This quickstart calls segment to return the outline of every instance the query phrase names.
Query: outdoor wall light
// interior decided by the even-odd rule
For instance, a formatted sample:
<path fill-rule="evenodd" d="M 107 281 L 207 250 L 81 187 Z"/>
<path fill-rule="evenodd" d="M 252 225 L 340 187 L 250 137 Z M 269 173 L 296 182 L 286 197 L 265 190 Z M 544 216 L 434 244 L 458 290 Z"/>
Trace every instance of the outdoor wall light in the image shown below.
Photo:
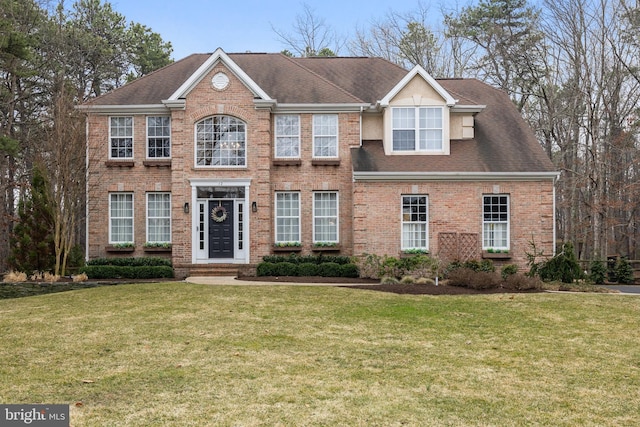
<path fill-rule="evenodd" d="M 257 203 L 254 201 L 253 201 L 251 206 L 252 212 L 257 212 Z"/>
<path fill-rule="evenodd" d="M 188 214 L 190 211 L 189 203 L 187 201 L 185 204 L 184 202 L 183 210 L 185 214 Z"/>

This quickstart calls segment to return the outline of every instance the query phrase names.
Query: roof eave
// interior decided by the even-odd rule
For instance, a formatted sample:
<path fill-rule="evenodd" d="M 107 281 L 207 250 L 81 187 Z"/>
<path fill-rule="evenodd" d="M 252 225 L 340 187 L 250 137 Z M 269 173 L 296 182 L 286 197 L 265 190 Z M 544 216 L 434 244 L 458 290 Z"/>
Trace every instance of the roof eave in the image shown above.
<path fill-rule="evenodd" d="M 547 172 L 369 172 L 355 171 L 353 174 L 354 181 L 392 181 L 396 182 L 401 181 L 533 181 L 548 180 L 555 181 L 559 176 L 559 172 L 555 171 Z"/>
<path fill-rule="evenodd" d="M 454 105 L 450 110 L 451 112 L 462 113 L 471 113 L 476 114 L 482 112 L 486 107 L 486 105 Z"/>
<path fill-rule="evenodd" d="M 317 104 L 295 103 L 289 104 L 275 104 L 272 110 L 276 113 L 290 113 L 319 112 L 328 113 L 351 112 L 360 112 L 369 108 L 370 108 L 370 104 L 366 103 L 335 103 Z"/>
<path fill-rule="evenodd" d="M 75 106 L 79 110 L 87 113 L 100 114 L 125 114 L 148 113 L 169 113 L 169 108 L 164 104 L 144 104 L 122 105 L 96 105 L 86 104 L 84 105 Z"/>

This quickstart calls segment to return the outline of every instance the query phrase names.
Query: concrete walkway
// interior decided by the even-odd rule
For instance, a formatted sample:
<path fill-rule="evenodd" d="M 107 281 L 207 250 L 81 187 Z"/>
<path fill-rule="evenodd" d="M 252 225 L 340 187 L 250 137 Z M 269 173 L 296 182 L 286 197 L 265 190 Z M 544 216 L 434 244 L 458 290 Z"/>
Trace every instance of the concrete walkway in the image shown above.
<path fill-rule="evenodd" d="M 261 281 L 239 280 L 235 277 L 231 276 L 223 276 L 219 277 L 187 277 L 184 281 L 188 283 L 214 285 L 240 285 L 263 286 L 275 286 L 279 285 L 296 286 L 354 286 L 361 285 L 358 283 L 316 283 L 294 282 L 275 282 Z"/>

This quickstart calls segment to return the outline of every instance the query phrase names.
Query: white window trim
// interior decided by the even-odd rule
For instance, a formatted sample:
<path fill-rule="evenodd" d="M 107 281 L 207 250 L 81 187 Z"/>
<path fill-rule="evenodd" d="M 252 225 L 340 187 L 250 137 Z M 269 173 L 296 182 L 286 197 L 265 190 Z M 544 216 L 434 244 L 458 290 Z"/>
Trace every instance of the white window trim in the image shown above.
<path fill-rule="evenodd" d="M 505 250 L 510 250 L 510 239 L 511 209 L 510 207 L 511 203 L 511 199 L 509 194 L 483 194 L 482 197 L 482 250 L 494 249 Z M 489 246 L 485 245 L 485 224 L 503 224 L 503 221 L 485 221 L 484 216 L 484 197 L 507 197 L 507 210 L 506 233 L 506 246 Z"/>
<path fill-rule="evenodd" d="M 401 246 L 401 250 L 407 250 L 416 249 L 429 250 L 430 245 L 429 236 L 429 221 L 430 217 L 429 208 L 429 196 L 426 194 L 402 194 L 400 200 L 400 220 Z M 404 233 L 404 224 L 424 224 L 420 221 L 404 221 L 404 214 L 403 210 L 404 206 L 404 197 L 424 197 L 426 200 L 426 221 L 424 222 L 425 226 L 425 247 L 405 246 Z"/>
<path fill-rule="evenodd" d="M 275 193 L 274 208 L 274 243 L 290 243 L 301 242 L 302 235 L 301 208 L 301 196 L 300 192 L 294 191 L 278 191 Z M 278 200 L 277 198 L 278 194 L 298 194 L 298 217 L 297 215 L 298 223 L 298 240 L 285 240 L 287 241 L 278 240 L 278 218 L 297 218 L 292 216 L 282 217 L 278 217 Z"/>
<path fill-rule="evenodd" d="M 149 220 L 152 219 L 149 215 L 149 195 L 160 195 L 169 194 L 169 217 L 168 215 L 169 223 L 169 241 L 154 241 L 151 243 L 171 243 L 172 231 L 172 214 L 171 216 L 172 201 L 171 192 L 148 192 L 146 195 L 146 242 L 151 242 L 149 238 L 149 231 L 150 227 Z M 163 217 L 153 217 L 156 218 L 165 218 Z"/>
<path fill-rule="evenodd" d="M 312 158 L 319 159 L 335 159 L 339 158 L 339 116 L 336 114 L 314 114 L 312 117 Z M 317 135 L 316 129 L 315 118 L 321 116 L 330 116 L 335 117 L 336 124 L 335 143 L 336 156 L 322 156 L 316 155 L 316 137 L 331 137 L 335 135 Z"/>
<path fill-rule="evenodd" d="M 109 240 L 109 244 L 134 243 L 135 239 L 135 194 L 132 192 L 110 192 L 108 198 L 108 224 Z M 112 231 L 112 221 L 113 217 L 111 216 L 112 198 L 113 195 L 124 195 L 131 194 L 132 214 L 131 218 L 132 222 L 132 240 L 125 242 L 120 241 L 116 242 L 113 240 Z M 125 218 L 123 217 L 116 217 L 119 218 Z"/>
<path fill-rule="evenodd" d="M 397 106 L 391 107 L 391 117 L 390 121 L 391 137 L 391 149 L 393 153 L 405 154 L 410 153 L 440 154 L 445 152 L 446 142 L 446 136 L 445 127 L 447 122 L 445 119 L 445 110 L 443 106 L 433 105 L 408 106 L 404 105 L 399 105 Z M 394 147 L 393 131 L 396 129 L 393 124 L 394 111 L 400 109 L 414 109 L 414 118 L 415 146 L 414 150 L 395 150 Z M 424 130 L 440 130 L 442 134 L 441 147 L 437 149 L 420 149 L 420 122 L 420 109 L 437 109 L 441 111 L 441 121 L 442 127 L 438 128 L 424 128 Z"/>
<path fill-rule="evenodd" d="M 299 159 L 301 156 L 301 119 L 300 115 L 292 114 L 275 114 L 276 120 L 274 120 L 274 158 L 281 159 Z M 277 133 L 278 129 L 277 124 L 277 117 L 284 117 L 287 116 L 292 116 L 298 118 L 298 130 L 297 134 L 298 146 L 298 156 L 278 156 L 277 152 L 278 144 L 278 137 L 290 137 L 293 135 L 280 135 Z"/>
<path fill-rule="evenodd" d="M 249 146 L 247 137 L 249 135 L 247 122 L 240 118 L 229 114 L 215 114 L 202 118 L 193 124 L 193 129 L 194 133 L 193 138 L 193 160 L 195 169 L 247 169 L 248 165 L 249 151 L 248 146 Z M 198 165 L 198 142 L 197 127 L 198 123 L 213 117 L 231 117 L 243 123 L 245 128 L 244 129 L 244 165 Z"/>
<path fill-rule="evenodd" d="M 131 160 L 135 158 L 135 117 L 130 115 L 122 115 L 120 116 L 108 116 L 108 135 L 109 133 L 108 142 L 108 158 L 111 160 Z M 112 123 L 111 122 L 113 118 L 122 118 L 122 117 L 126 118 L 127 117 L 131 118 L 131 133 L 132 145 L 131 149 L 132 153 L 131 157 L 112 157 L 112 134 L 111 136 Z"/>
<path fill-rule="evenodd" d="M 332 243 L 340 243 L 340 212 L 339 191 L 318 191 L 313 193 L 313 212 L 312 219 L 313 239 L 313 243 L 325 242 Z M 317 240 L 316 235 L 316 226 L 315 221 L 317 217 L 315 208 L 316 198 L 318 194 L 336 194 L 336 217 L 335 215 L 336 223 L 336 240 Z M 320 217 L 323 218 L 330 218 L 328 217 Z"/>
<path fill-rule="evenodd" d="M 145 153 L 145 157 L 150 160 L 162 159 L 164 160 L 171 159 L 173 154 L 172 140 L 171 133 L 171 116 L 165 115 L 147 115 L 146 118 L 146 140 Z M 168 135 L 169 143 L 169 149 L 170 155 L 167 157 L 149 157 L 149 141 L 150 137 L 149 132 L 149 119 L 152 118 L 159 118 L 157 117 L 169 118 L 169 137 Z"/>

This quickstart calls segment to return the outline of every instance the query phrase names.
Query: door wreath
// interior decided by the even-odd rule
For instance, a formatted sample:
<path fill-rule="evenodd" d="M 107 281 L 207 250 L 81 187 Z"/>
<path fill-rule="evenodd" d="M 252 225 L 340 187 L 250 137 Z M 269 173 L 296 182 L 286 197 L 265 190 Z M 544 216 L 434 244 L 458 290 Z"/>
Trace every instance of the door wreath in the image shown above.
<path fill-rule="evenodd" d="M 215 222 L 220 223 L 224 222 L 226 219 L 228 214 L 226 209 L 221 205 L 220 205 L 216 207 L 214 207 L 211 211 L 211 217 Z"/>

